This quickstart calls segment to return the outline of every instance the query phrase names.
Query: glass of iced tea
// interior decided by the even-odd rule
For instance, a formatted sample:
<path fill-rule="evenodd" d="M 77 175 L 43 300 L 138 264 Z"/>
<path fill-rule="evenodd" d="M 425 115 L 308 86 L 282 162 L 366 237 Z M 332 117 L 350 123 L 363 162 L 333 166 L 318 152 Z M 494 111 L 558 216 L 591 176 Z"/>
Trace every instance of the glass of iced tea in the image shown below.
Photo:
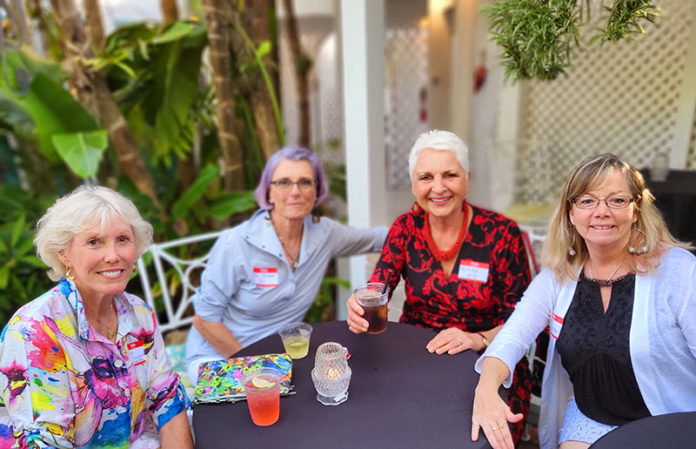
<path fill-rule="evenodd" d="M 308 354 L 310 338 L 312 331 L 312 326 L 306 323 L 297 322 L 299 323 L 291 323 L 284 327 L 278 332 L 282 340 L 285 350 L 290 356 L 293 359 L 300 359 L 304 357 Z"/>
<path fill-rule="evenodd" d="M 244 374 L 242 378 L 242 383 L 246 396 L 248 406 L 253 423 L 259 426 L 268 426 L 274 424 L 279 418 L 280 387 L 281 373 L 273 368 L 256 368 Z"/>
<path fill-rule="evenodd" d="M 354 293 L 360 306 L 363 308 L 364 312 L 363 318 L 367 320 L 369 324 L 367 333 L 376 334 L 384 332 L 387 327 L 387 321 L 388 309 L 387 305 L 388 299 L 388 290 L 383 283 L 367 283 L 366 285 L 355 290 Z"/>

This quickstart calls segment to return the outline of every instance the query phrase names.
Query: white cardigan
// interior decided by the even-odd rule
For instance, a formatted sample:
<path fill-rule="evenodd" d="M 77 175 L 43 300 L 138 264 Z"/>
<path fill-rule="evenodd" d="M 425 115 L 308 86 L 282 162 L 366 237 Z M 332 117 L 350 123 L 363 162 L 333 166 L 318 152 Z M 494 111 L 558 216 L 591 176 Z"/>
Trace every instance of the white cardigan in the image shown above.
<path fill-rule="evenodd" d="M 686 411 L 696 411 L 696 257 L 682 248 L 672 248 L 667 251 L 656 273 L 645 276 L 637 275 L 629 341 L 631 360 L 639 388 L 647 407 L 652 415 Z M 560 284 L 551 271 L 545 268 L 531 283 L 511 316 L 485 352 L 474 365 L 477 372 L 481 373 L 481 365 L 485 357 L 499 357 L 514 373 L 514 368 L 539 333 L 549 324 L 551 335 L 543 378 L 539 432 L 541 449 L 556 449 L 565 407 L 573 391 L 567 372 L 562 366 L 559 354 L 555 350 L 555 344 L 562 327 L 564 317 L 574 296 L 577 281 L 567 280 Z M 510 374 L 503 385 L 509 389 L 512 378 Z"/>

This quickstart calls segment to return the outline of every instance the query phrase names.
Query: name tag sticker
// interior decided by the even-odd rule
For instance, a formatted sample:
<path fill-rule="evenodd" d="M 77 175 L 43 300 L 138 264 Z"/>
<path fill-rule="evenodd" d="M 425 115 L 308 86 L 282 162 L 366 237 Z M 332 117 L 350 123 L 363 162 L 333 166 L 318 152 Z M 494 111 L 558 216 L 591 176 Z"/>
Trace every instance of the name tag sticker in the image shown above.
<path fill-rule="evenodd" d="M 273 287 L 278 286 L 278 269 L 275 267 L 254 267 L 253 270 L 254 282 L 257 287 Z"/>
<path fill-rule="evenodd" d="M 138 340 L 138 341 L 127 344 L 131 360 L 133 361 L 134 366 L 140 365 L 145 363 L 144 344 L 143 340 Z"/>
<path fill-rule="evenodd" d="M 470 259 L 466 260 L 462 260 L 459 267 L 458 276 L 460 279 L 464 279 L 475 282 L 487 282 L 489 271 L 489 263 L 478 262 Z"/>

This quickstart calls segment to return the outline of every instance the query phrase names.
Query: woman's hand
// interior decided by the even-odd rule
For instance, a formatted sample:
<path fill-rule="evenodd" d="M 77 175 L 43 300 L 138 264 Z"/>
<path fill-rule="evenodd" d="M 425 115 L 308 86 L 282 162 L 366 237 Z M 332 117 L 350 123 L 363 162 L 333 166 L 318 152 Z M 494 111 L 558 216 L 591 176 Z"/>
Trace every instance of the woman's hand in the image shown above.
<path fill-rule="evenodd" d="M 426 350 L 431 353 L 442 354 L 446 353 L 451 354 L 456 354 L 464 351 L 470 349 L 478 350 L 483 349 L 483 343 L 480 336 L 470 333 L 465 332 L 457 328 L 449 328 L 439 332 L 437 335 L 426 344 Z"/>
<path fill-rule="evenodd" d="M 513 414 L 506 402 L 502 399 L 494 387 L 484 387 L 480 383 L 475 392 L 472 417 L 472 441 L 477 441 L 479 436 L 479 428 L 483 429 L 485 435 L 493 449 L 515 449 L 508 423 L 515 423 L 520 421 L 523 417 L 523 413 Z"/>
<path fill-rule="evenodd" d="M 348 312 L 347 323 L 350 331 L 356 334 L 367 332 L 369 324 L 368 321 L 363 318 L 364 312 L 363 308 L 359 305 L 355 295 L 352 295 L 347 302 L 347 308 Z"/>
<path fill-rule="evenodd" d="M 481 373 L 474 397 L 472 417 L 472 430 L 471 435 L 472 441 L 477 441 L 479 436 L 479 428 L 483 430 L 493 449 L 514 449 L 514 446 L 508 423 L 516 423 L 523 419 L 523 413 L 513 414 L 506 402 L 500 396 L 498 391 L 503 382 L 510 374 L 510 369 L 502 360 L 495 357 L 484 357 Z"/>

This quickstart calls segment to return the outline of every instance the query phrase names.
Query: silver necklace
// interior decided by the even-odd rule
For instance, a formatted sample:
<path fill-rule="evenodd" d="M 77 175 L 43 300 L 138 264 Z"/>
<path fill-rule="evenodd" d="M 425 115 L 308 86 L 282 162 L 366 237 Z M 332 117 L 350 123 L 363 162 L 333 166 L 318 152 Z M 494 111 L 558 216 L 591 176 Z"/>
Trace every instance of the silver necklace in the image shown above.
<path fill-rule="evenodd" d="M 298 247 L 297 254 L 294 256 L 289 252 L 283 240 L 276 229 L 276 234 L 283 250 L 287 257 L 290 258 L 291 263 L 290 264 L 292 270 L 294 271 L 298 265 L 299 261 L 301 247 Z M 271 212 L 269 210 L 269 219 L 275 230 L 275 225 L 273 224 Z"/>
<path fill-rule="evenodd" d="M 597 283 L 601 287 L 605 287 L 610 286 L 617 281 L 623 278 L 623 276 L 615 279 L 613 277 L 623 265 L 623 260 L 617 267 L 609 276 L 607 279 L 598 279 L 594 278 L 592 271 L 591 264 L 588 265 L 589 276 L 588 280 Z"/>
<path fill-rule="evenodd" d="M 285 253 L 291 260 L 291 264 L 290 265 L 293 271 L 294 270 L 295 270 L 299 262 L 300 252 L 300 248 L 298 248 L 297 255 L 293 257 L 294 256 L 290 253 L 286 247 L 284 242 L 280 236 L 278 234 L 278 238 Z"/>

